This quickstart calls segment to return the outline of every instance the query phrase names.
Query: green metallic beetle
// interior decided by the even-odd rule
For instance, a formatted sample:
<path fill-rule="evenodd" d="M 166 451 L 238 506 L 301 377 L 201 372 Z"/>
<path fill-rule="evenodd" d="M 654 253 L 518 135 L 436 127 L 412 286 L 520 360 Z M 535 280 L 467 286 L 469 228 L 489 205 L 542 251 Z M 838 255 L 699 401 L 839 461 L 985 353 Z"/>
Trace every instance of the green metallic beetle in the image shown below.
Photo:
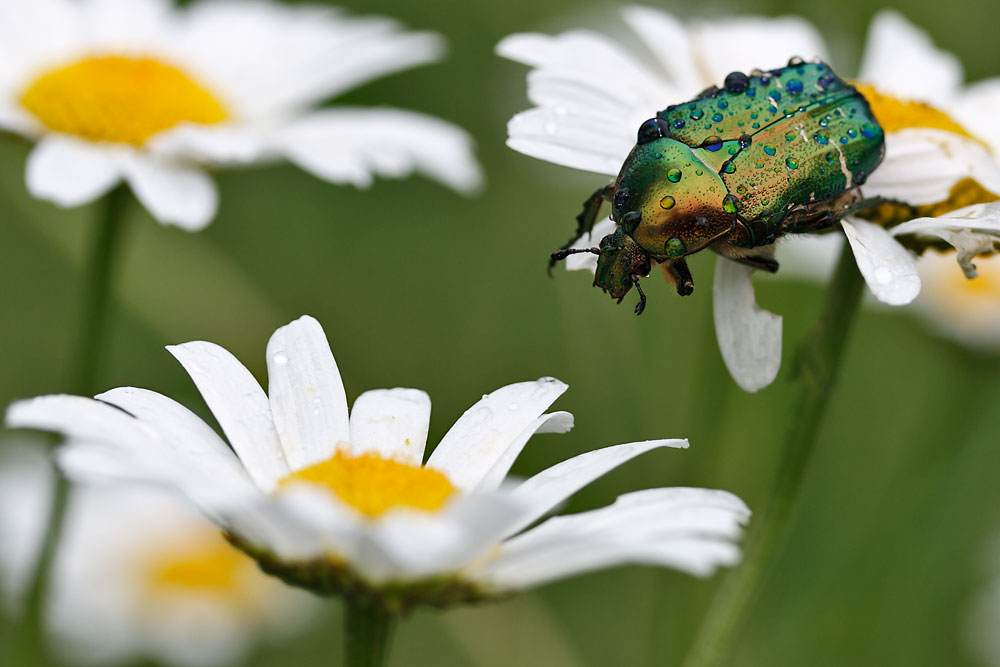
<path fill-rule="evenodd" d="M 792 58 L 785 68 L 727 75 L 722 89 L 712 86 L 690 102 L 670 106 L 639 126 L 637 142 L 614 183 L 597 190 L 585 203 L 574 238 L 551 256 L 550 267 L 573 252 L 587 252 L 599 255 L 594 283 L 620 302 L 634 285 L 641 298 L 634 311 L 641 315 L 646 301 L 638 280 L 648 275 L 654 262 L 662 265 L 681 296 L 690 294 L 695 287 L 684 257 L 707 247 L 733 260 L 774 273 L 779 267 L 773 256 L 773 242 L 782 234 L 815 231 L 834 224 L 844 215 L 879 202 L 863 199 L 858 188 L 881 161 L 884 153 L 884 134 L 864 97 L 852 86 L 835 75 L 825 63 Z M 571 248 L 583 235 L 591 231 L 604 200 L 612 201 L 612 218 L 618 227 L 594 248 Z"/>

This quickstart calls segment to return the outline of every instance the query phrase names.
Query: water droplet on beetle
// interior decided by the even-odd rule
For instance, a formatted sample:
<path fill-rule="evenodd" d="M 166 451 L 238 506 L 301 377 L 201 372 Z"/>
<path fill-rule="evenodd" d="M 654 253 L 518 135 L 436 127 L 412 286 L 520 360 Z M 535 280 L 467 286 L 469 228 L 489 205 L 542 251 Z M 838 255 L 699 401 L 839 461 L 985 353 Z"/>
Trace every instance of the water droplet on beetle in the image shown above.
<path fill-rule="evenodd" d="M 861 125 L 861 134 L 867 138 L 871 138 L 877 135 L 879 128 L 871 123 L 866 123 Z"/>
<path fill-rule="evenodd" d="M 785 159 L 785 164 L 788 169 L 793 170 L 798 168 L 798 164 L 796 160 L 791 157 Z"/>
<path fill-rule="evenodd" d="M 704 115 L 704 111 L 700 109 L 696 109 L 690 113 L 690 118 L 696 121 L 701 119 Z"/>
<path fill-rule="evenodd" d="M 829 135 L 825 132 L 819 131 L 814 134 L 814 139 L 818 144 L 825 145 L 829 143 Z"/>
<path fill-rule="evenodd" d="M 703 143 L 701 147 L 711 152 L 715 152 L 721 149 L 723 143 L 721 138 L 717 136 L 709 136 Z"/>
<path fill-rule="evenodd" d="M 803 88 L 802 82 L 798 79 L 791 79 L 786 82 L 785 86 L 785 90 L 789 93 L 794 95 L 802 92 Z"/>
<path fill-rule="evenodd" d="M 763 145 L 763 150 L 768 156 L 772 156 L 776 154 L 776 148 L 772 146 L 767 145 Z"/>
<path fill-rule="evenodd" d="M 727 194 L 723 200 L 723 210 L 728 213 L 736 213 L 738 209 L 738 201 L 736 197 L 731 194 Z"/>
<path fill-rule="evenodd" d="M 667 195 L 662 198 L 659 203 L 662 208 L 668 210 L 674 207 L 676 202 L 673 196 Z"/>
<path fill-rule="evenodd" d="M 750 135 L 744 133 L 739 137 L 738 141 L 740 148 L 746 148 L 750 146 L 752 142 Z"/>

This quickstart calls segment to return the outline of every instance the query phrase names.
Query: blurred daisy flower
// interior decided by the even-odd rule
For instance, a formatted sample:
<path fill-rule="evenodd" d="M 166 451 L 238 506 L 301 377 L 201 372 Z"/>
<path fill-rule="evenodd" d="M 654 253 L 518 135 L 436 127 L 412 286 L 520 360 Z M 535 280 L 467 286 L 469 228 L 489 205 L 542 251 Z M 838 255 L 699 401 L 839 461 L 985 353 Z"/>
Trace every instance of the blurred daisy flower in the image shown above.
<path fill-rule="evenodd" d="M 149 657 L 168 664 L 190 666 L 230 664 L 239 660 L 264 635 L 277 639 L 300 629 L 319 608 L 312 597 L 262 574 L 253 561 L 228 544 L 211 523 L 193 515 L 183 503 L 161 491 L 131 487 L 94 487 L 83 485 L 73 488 L 64 536 L 57 553 L 46 623 L 61 658 L 76 664 L 104 664 Z M 0 583 L 8 611 L 16 612 L 17 598 L 27 580 L 47 520 L 53 474 L 44 448 L 7 440 L 0 453 Z"/>
<path fill-rule="evenodd" d="M 1000 188 L 1000 135 L 977 136 L 961 123 L 983 118 L 986 108 L 1000 108 L 1000 85 L 989 83 L 963 91 L 961 66 L 953 55 L 937 50 L 927 36 L 894 12 L 881 12 L 872 23 L 858 84 L 886 132 L 886 158 L 865 184 L 863 194 L 900 200 L 909 206 L 879 208 L 882 225 L 855 217 L 841 221 L 867 284 L 879 299 L 896 306 L 914 300 L 921 286 L 908 246 L 923 249 L 928 243 L 944 241 L 959 248 L 958 258 L 968 276 L 974 274 L 971 257 L 994 249 L 1000 236 L 999 211 L 982 204 L 996 199 Z M 815 29 L 800 18 L 737 17 L 684 24 L 662 11 L 639 7 L 624 8 L 623 19 L 651 57 L 641 60 L 610 38 L 588 30 L 572 30 L 556 36 L 520 34 L 507 37 L 497 45 L 498 54 L 533 67 L 528 76 L 528 98 L 536 107 L 518 114 L 508 123 L 508 146 L 523 153 L 558 164 L 615 177 L 635 143 L 635 129 L 670 103 L 690 99 L 707 87 L 720 84 L 730 72 L 783 65 L 793 55 L 827 59 L 827 50 Z M 775 378 L 781 362 L 781 318 L 756 307 L 750 268 L 720 259 L 715 271 L 714 315 L 721 353 L 735 381 L 748 392 L 767 386 Z M 616 228 L 608 217 L 571 247 L 588 249 Z M 567 257 L 567 269 L 596 269 L 596 258 L 586 253 Z"/>
<path fill-rule="evenodd" d="M 430 116 L 389 108 L 316 108 L 321 102 L 378 77 L 435 60 L 442 52 L 441 39 L 430 33 L 404 32 L 394 20 L 373 17 L 353 18 L 335 10 L 264 2 L 206 2 L 176 10 L 168 0 L 9 0 L 0 4 L 0 127 L 37 142 L 28 159 L 25 181 L 32 195 L 68 207 L 93 201 L 123 179 L 156 220 L 196 231 L 215 217 L 218 193 L 206 169 L 285 159 L 329 182 L 367 187 L 375 176 L 401 177 L 417 170 L 459 191 L 475 190 L 482 178 L 467 135 L 459 128 Z"/>
<path fill-rule="evenodd" d="M 378 599 L 386 610 L 399 611 L 419 603 L 442 605 L 491 597 L 582 572 L 627 563 L 655 564 L 702 576 L 739 559 L 736 541 L 749 512 L 741 500 L 727 492 L 693 488 L 655 488 L 622 495 L 611 506 L 534 523 L 582 487 L 638 455 L 660 447 L 687 448 L 685 440 L 654 440 L 613 446 L 576 456 L 518 483 L 505 479 L 517 456 L 534 433 L 567 431 L 573 424 L 570 413 L 545 411 L 567 386 L 550 378 L 510 385 L 484 396 L 455 423 L 423 464 L 430 412 L 429 396 L 416 389 L 369 390 L 356 399 L 350 413 L 340 375 L 320 324 L 305 316 L 276 331 L 267 346 L 268 392 L 223 348 L 203 341 L 168 348 L 192 377 L 233 448 L 184 407 L 155 392 L 119 387 L 92 399 L 70 396 L 46 396 L 13 404 L 6 413 L 9 425 L 59 431 L 70 438 L 59 454 L 62 465 L 74 474 L 139 481 L 173 488 L 211 517 L 233 542 L 256 558 L 263 569 L 311 591 Z"/>

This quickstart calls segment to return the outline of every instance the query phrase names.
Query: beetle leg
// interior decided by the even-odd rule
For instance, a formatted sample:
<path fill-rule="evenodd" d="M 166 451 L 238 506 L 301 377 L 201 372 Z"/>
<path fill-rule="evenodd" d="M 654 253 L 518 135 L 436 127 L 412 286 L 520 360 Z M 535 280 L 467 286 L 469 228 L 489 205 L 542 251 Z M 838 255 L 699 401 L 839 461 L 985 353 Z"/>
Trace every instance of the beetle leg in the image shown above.
<path fill-rule="evenodd" d="M 572 249 L 574 248 L 561 249 L 552 253 L 550 261 L 552 265 L 557 261 L 564 260 L 568 255 L 583 253 L 591 253 L 596 255 L 600 255 L 600 250 L 597 246 L 590 248 L 582 248 Z"/>
<path fill-rule="evenodd" d="M 558 257 L 556 255 L 568 249 L 585 234 L 591 233 L 604 200 L 610 201 L 614 194 L 615 184 L 611 183 L 597 190 L 584 202 L 583 209 L 576 219 L 578 224 L 575 235 L 550 257 L 548 268 L 549 275 L 551 276 L 552 269 L 557 261 L 565 258 L 565 255 Z"/>
<path fill-rule="evenodd" d="M 668 279 L 673 282 L 677 292 L 680 296 L 686 296 L 691 294 L 694 290 L 693 278 L 691 274 L 685 258 L 681 257 L 676 259 L 665 262 Z"/>
<path fill-rule="evenodd" d="M 760 255 L 751 255 L 747 256 L 742 256 L 730 257 L 730 260 L 772 273 L 776 273 L 779 268 L 779 263 L 771 257 Z"/>
<path fill-rule="evenodd" d="M 636 275 L 632 276 L 633 283 L 639 295 L 640 300 L 635 308 L 635 313 L 637 316 L 642 314 L 645 308 L 646 302 L 646 297 L 640 286 L 640 276 Z"/>

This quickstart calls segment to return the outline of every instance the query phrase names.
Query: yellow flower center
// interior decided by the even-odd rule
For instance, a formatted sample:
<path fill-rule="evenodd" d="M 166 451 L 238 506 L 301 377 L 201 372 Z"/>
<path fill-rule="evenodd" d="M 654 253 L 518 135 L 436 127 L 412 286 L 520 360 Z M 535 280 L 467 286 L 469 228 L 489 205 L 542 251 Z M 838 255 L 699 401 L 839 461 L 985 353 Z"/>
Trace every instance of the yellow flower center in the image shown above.
<path fill-rule="evenodd" d="M 898 98 L 892 95 L 880 92 L 868 84 L 856 83 L 855 86 L 868 101 L 875 116 L 886 133 L 911 128 L 926 128 L 943 130 L 966 137 L 984 145 L 982 141 L 970 133 L 965 128 L 946 113 L 926 103 Z"/>
<path fill-rule="evenodd" d="M 394 507 L 409 507 L 427 511 L 439 510 L 456 490 L 445 475 L 433 469 L 406 464 L 371 453 L 353 457 L 339 450 L 331 459 L 290 474 L 280 481 L 279 488 L 298 482 L 306 482 L 321 486 L 333 492 L 339 499 L 353 507 L 367 517 L 376 517 Z"/>
<path fill-rule="evenodd" d="M 83 137 L 89 140 L 141 145 L 152 136 L 184 122 L 209 125 L 221 122 L 229 118 L 223 103 L 179 68 L 151 58 L 111 55 L 90 57 L 46 71 L 35 79 L 20 96 L 20 104 L 51 130 Z"/>
<path fill-rule="evenodd" d="M 189 529 L 181 541 L 171 545 L 169 549 L 159 551 L 149 565 L 149 582 L 153 590 L 175 589 L 196 590 L 239 597 L 247 573 L 255 569 L 254 563 L 242 553 L 227 543 L 218 531 L 208 526 Z"/>

